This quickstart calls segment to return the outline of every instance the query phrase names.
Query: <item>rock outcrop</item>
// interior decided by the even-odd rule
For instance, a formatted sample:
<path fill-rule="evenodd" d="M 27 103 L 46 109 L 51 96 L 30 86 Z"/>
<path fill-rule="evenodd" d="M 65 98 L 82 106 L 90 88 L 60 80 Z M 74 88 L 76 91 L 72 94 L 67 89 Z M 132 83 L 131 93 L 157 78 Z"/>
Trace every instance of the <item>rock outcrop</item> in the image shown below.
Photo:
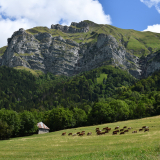
<path fill-rule="evenodd" d="M 8 39 L 8 47 L 5 52 L 2 58 L 2 64 L 11 67 L 22 66 L 30 68 L 34 70 L 40 70 L 46 73 L 50 72 L 56 75 L 61 75 L 63 74 L 68 76 L 72 76 L 81 72 L 88 71 L 92 69 L 96 68 L 105 64 L 112 64 L 123 68 L 128 70 L 133 75 L 138 78 L 140 74 L 140 70 L 138 69 L 137 60 L 138 58 L 134 56 L 129 54 L 123 46 L 120 46 L 114 37 L 110 35 L 103 34 L 99 34 L 96 42 L 92 44 L 81 43 L 77 43 L 69 39 L 65 39 L 60 36 L 52 37 L 51 33 L 40 33 L 33 35 L 29 34 L 23 29 L 18 29 L 20 30 L 14 33 L 11 38 Z M 82 23 L 78 24 L 76 23 L 72 23 L 73 26 L 80 27 L 85 27 L 88 26 Z"/>
<path fill-rule="evenodd" d="M 72 21 L 71 26 L 67 27 L 69 26 L 63 26 L 59 24 L 53 25 L 52 23 L 51 28 L 52 29 L 56 29 L 66 33 L 79 33 L 84 32 L 84 33 L 89 31 L 89 24 L 85 22 L 75 23 L 77 22 L 73 22 Z"/>
<path fill-rule="evenodd" d="M 145 57 L 141 57 L 140 61 L 139 62 L 142 72 L 141 73 L 141 78 L 145 78 L 151 75 L 156 71 L 160 69 L 160 51 L 158 51 Z"/>
<path fill-rule="evenodd" d="M 43 56 L 41 54 L 40 50 L 40 46 L 39 42 L 33 35 L 26 33 L 24 29 L 20 28 L 19 31 L 15 32 L 14 33 L 11 38 L 8 38 L 8 46 L 3 56 L 2 57 L 2 65 L 5 65 L 11 67 L 22 66 L 26 67 L 40 70 L 45 71 L 45 67 L 43 62 L 44 60 Z"/>

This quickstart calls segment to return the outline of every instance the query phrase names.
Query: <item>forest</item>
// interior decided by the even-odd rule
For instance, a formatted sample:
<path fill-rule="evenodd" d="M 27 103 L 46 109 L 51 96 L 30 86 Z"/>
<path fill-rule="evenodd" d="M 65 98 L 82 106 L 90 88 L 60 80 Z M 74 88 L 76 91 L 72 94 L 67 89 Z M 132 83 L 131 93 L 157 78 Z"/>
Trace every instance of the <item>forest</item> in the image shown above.
<path fill-rule="evenodd" d="M 0 67 L 0 139 L 8 139 L 9 137 L 13 137 L 29 135 L 37 132 L 36 123 L 43 121 L 50 129 L 50 131 L 55 131 L 63 129 L 89 125 L 100 124 L 110 122 L 115 122 L 121 120 L 133 119 L 146 117 L 160 114 L 160 71 L 156 71 L 153 75 L 145 79 L 138 80 L 125 71 L 113 66 L 105 66 L 86 72 L 80 74 L 73 77 L 60 76 L 49 73 L 40 75 L 36 77 L 29 72 L 22 70 L 18 70 L 4 66 Z"/>

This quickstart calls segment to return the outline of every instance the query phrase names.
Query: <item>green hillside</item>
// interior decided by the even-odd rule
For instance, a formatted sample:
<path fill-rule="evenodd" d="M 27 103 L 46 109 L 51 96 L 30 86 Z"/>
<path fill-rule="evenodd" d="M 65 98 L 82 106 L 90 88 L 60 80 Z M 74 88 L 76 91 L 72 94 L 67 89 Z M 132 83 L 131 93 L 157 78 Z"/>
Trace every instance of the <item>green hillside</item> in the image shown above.
<path fill-rule="evenodd" d="M 40 109 L 40 108 L 46 110 L 51 109 L 55 107 L 62 106 L 66 108 L 70 108 L 73 104 L 78 107 L 88 104 L 91 105 L 92 102 L 97 102 L 101 99 L 109 97 L 116 94 L 119 88 L 131 86 L 137 80 L 125 71 L 111 66 L 104 66 L 88 72 L 72 77 L 59 76 L 55 76 L 49 73 L 45 75 L 40 72 L 31 70 L 30 69 L 26 70 L 25 67 L 16 67 L 17 70 L 3 66 L 4 67 L 0 67 L 0 71 L 1 75 L 0 80 L 1 87 L 0 94 L 1 104 L 0 108 L 13 109 L 19 111 L 25 109 L 29 110 L 33 108 Z"/>
<path fill-rule="evenodd" d="M 104 66 L 78 75 L 73 77 L 55 76 L 49 73 L 47 74 L 37 74 L 35 76 L 30 72 L 23 70 L 17 70 L 3 66 L 4 67 L 0 67 L 0 74 L 1 72 L 0 81 L 1 86 L 0 89 L 0 109 L 5 108 L 14 110 L 18 112 L 23 112 L 25 109 L 30 111 L 37 109 L 38 111 L 46 113 L 46 115 L 42 115 L 41 120 L 46 120 L 46 116 L 50 116 L 51 112 L 59 112 L 58 108 L 64 108 L 64 113 L 69 112 L 73 120 L 63 123 L 60 127 L 61 130 L 65 127 L 97 124 L 134 118 L 138 118 L 160 114 L 159 104 L 159 96 L 160 84 L 159 86 L 160 74 L 159 70 L 150 77 L 138 81 L 127 72 L 112 66 Z M 79 117 L 72 117 L 76 112 L 82 116 L 80 122 L 77 118 Z M 48 121 L 45 122 L 54 130 L 56 126 L 52 125 L 48 117 Z"/>
<path fill-rule="evenodd" d="M 92 159 L 99 160 L 109 159 L 114 160 L 139 160 L 143 159 L 148 160 L 158 160 L 160 157 L 160 127 L 159 123 L 160 119 L 160 116 L 152 117 L 134 120 L 115 122 L 117 123 L 110 123 L 99 125 L 83 127 L 63 130 L 58 131 L 41 135 L 36 134 L 32 136 L 16 138 L 12 138 L 6 141 L 1 141 L 0 146 L 0 151 L 1 159 L 36 159 L 40 160 L 49 159 L 64 160 L 68 159 L 77 160 L 88 160 Z M 112 135 L 112 132 L 116 126 L 120 126 L 121 129 L 123 126 L 132 127 L 133 129 L 123 135 Z M 92 135 L 90 136 L 85 135 L 81 137 L 79 136 L 61 136 L 62 132 L 71 133 L 76 133 L 79 131 L 92 132 Z M 111 127 L 111 131 L 103 135 L 97 136 L 94 129 L 98 127 L 102 129 L 107 126 Z M 139 128 L 145 125 L 145 126 L 149 126 L 149 132 L 145 132 L 143 131 L 139 132 Z M 132 133 L 135 129 L 139 133 Z"/>
<path fill-rule="evenodd" d="M 160 72 L 158 71 L 154 73 L 151 77 L 138 81 L 128 73 L 112 66 L 104 66 L 93 70 L 70 78 L 63 76 L 55 76 L 49 73 L 36 76 L 32 75 L 32 73 L 22 70 L 17 70 L 3 66 L 0 69 L 1 74 L 0 79 L 1 88 L 0 88 L 1 110 L 0 119 L 2 120 L 2 124 L 6 122 L 6 127 L 8 126 L 11 132 L 11 137 L 14 136 L 15 128 L 15 124 L 11 124 L 5 117 L 10 115 L 8 110 L 13 110 L 18 112 L 19 121 L 18 126 L 24 121 L 21 118 L 21 114 L 26 110 L 30 111 L 28 114 L 36 118 L 31 118 L 34 123 L 32 124 L 42 121 L 53 131 L 67 128 L 90 125 L 99 124 L 110 122 L 115 122 L 121 120 L 136 119 L 160 114 L 159 99 L 160 91 L 159 93 L 160 87 L 159 83 L 160 79 Z M 24 134 L 19 128 L 15 136 L 19 136 Z M 4 107 L 7 110 L 3 110 Z"/>

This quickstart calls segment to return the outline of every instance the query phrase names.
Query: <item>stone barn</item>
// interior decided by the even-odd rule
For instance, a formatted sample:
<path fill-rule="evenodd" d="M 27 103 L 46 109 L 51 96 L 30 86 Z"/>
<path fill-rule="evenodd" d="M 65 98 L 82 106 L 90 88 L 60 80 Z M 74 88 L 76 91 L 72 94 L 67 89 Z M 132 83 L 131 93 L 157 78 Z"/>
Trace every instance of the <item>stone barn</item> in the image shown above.
<path fill-rule="evenodd" d="M 49 129 L 43 122 L 39 122 L 38 124 L 37 122 L 37 125 L 39 129 L 38 134 L 40 134 L 49 133 Z"/>

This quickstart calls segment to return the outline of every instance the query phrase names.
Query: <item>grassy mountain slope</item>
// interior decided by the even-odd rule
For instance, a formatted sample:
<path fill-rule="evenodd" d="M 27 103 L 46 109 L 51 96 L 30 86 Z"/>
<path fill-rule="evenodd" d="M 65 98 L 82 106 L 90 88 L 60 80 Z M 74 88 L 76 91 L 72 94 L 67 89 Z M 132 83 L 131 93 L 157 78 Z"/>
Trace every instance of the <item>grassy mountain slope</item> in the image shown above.
<path fill-rule="evenodd" d="M 149 160 L 151 159 L 155 160 L 159 159 L 160 153 L 160 145 L 159 140 L 160 136 L 160 127 L 159 123 L 160 119 L 160 116 L 152 117 L 134 120 L 124 121 L 113 123 L 109 123 L 101 125 L 90 126 L 70 129 L 63 130 L 45 134 L 41 135 L 36 135 L 25 137 L 15 138 L 5 141 L 1 141 L 0 146 L 0 151 L 1 159 L 55 159 L 60 160 L 69 159 L 78 160 L 103 159 L 110 159 L 117 160 L 124 159 L 128 160 L 143 159 Z M 116 126 L 120 126 L 121 129 L 123 126 L 132 127 L 130 131 L 124 135 L 112 135 L 112 132 Z M 93 132 L 91 136 L 84 135 L 83 137 L 77 136 L 61 136 L 62 132 L 71 133 L 75 133 L 79 131 Z M 104 135 L 98 136 L 95 133 L 95 128 L 100 127 L 98 128 L 102 129 L 107 126 L 112 128 L 111 132 Z M 145 125 L 145 126 L 149 126 L 149 132 L 139 132 L 138 129 Z M 138 133 L 132 134 L 131 132 L 137 129 Z"/>

